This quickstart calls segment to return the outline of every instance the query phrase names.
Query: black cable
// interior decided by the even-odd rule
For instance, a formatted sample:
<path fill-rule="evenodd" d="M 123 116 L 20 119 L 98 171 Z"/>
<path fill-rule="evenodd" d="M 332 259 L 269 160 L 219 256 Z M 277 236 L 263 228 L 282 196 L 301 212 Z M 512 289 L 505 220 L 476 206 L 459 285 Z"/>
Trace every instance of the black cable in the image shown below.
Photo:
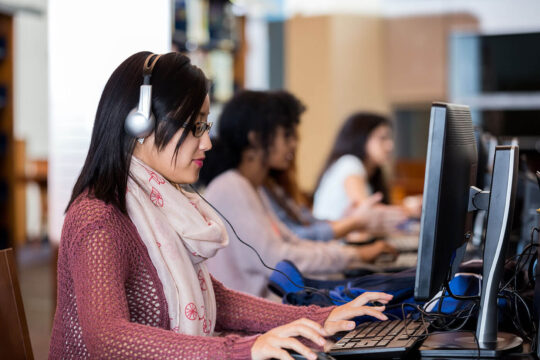
<path fill-rule="evenodd" d="M 226 217 L 209 202 L 190 184 L 188 185 L 193 191 L 199 195 L 199 197 L 215 211 L 225 220 L 232 230 L 237 239 L 243 244 L 252 250 L 257 256 L 262 265 L 269 270 L 274 271 L 282 275 L 291 283 L 295 286 L 299 288 L 317 293 L 322 293 L 333 301 L 342 303 L 344 304 L 348 302 L 340 299 L 336 299 L 331 296 L 330 293 L 325 293 L 318 289 L 312 287 L 306 286 L 302 286 L 297 284 L 286 274 L 280 270 L 274 268 L 267 265 L 264 261 L 261 256 L 258 252 L 253 246 L 246 242 L 241 239 L 232 225 Z"/>
<path fill-rule="evenodd" d="M 405 315 L 405 307 L 410 306 L 420 313 L 423 324 L 425 325 L 425 319 L 440 319 L 451 318 L 449 322 L 440 326 L 445 332 L 451 332 L 460 331 L 469 320 L 478 304 L 480 296 L 462 296 L 453 294 L 450 288 L 448 276 L 442 287 L 442 293 L 440 297 L 434 298 L 424 305 L 426 307 L 433 301 L 439 301 L 438 307 L 439 311 L 435 313 L 429 313 L 424 310 L 417 304 L 410 304 L 404 303 L 391 305 L 386 308 L 387 310 L 401 305 L 402 311 L 402 316 L 405 321 L 405 328 L 407 334 L 408 332 L 407 326 L 408 324 Z M 534 246 L 539 246 L 533 242 L 534 232 L 540 230 L 534 227 L 531 233 L 531 243 L 517 256 L 518 260 L 515 267 L 515 272 L 513 276 L 499 291 L 509 291 L 514 297 L 520 300 L 530 318 L 530 311 L 524 299 L 515 291 L 510 291 L 505 289 L 514 281 L 514 290 L 517 286 L 517 276 L 532 255 L 531 250 Z M 226 217 L 209 202 L 191 185 L 188 186 L 207 204 L 223 218 L 231 228 L 236 238 L 244 245 L 251 249 L 257 256 L 262 265 L 269 270 L 274 271 L 282 275 L 291 283 L 296 287 L 317 293 L 321 293 L 320 289 L 296 284 L 287 274 L 266 264 L 256 249 L 248 243 L 241 239 L 232 225 Z M 450 314 L 444 314 L 442 311 L 442 303 L 446 295 L 446 291 L 451 298 L 463 301 L 473 301 L 471 306 Z M 524 330 L 518 317 L 518 325 L 513 317 L 512 320 L 516 329 L 526 336 L 524 338 L 531 339 Z M 347 301 L 333 298 L 328 292 L 323 294 L 335 302 L 347 303 Z M 474 331 L 472 331 L 478 351 L 478 359 L 480 356 L 480 347 L 479 342 Z M 456 328 L 450 328 L 457 320 L 464 320 Z M 516 315 L 518 314 L 517 301 L 514 300 Z M 433 332 L 416 336 L 424 337 L 435 333 Z M 530 252 L 526 255 L 526 259 L 522 264 L 523 257 L 526 251 Z M 427 321 L 432 326 L 434 326 L 434 321 Z M 386 314 L 397 318 L 395 314 Z M 450 271 L 446 274 L 450 276 Z M 412 335 L 406 334 L 411 337 Z"/>
<path fill-rule="evenodd" d="M 526 311 L 527 315 L 526 314 L 527 318 L 532 319 L 531 313 L 528 305 L 518 292 L 514 290 L 504 290 L 509 293 L 514 297 L 508 296 L 502 296 L 507 299 L 513 300 L 514 311 L 515 309 L 514 315 L 511 319 L 514 326 L 519 333 L 523 337 L 531 343 L 536 332 L 536 324 L 533 322 L 531 322 L 531 329 L 526 329 L 521 323 L 521 319 L 519 315 L 518 301 L 515 300 L 518 299 L 522 306 Z"/>
<path fill-rule="evenodd" d="M 444 286 L 450 297 L 456 299 L 456 300 L 469 301 L 479 301 L 481 298 L 482 297 L 478 295 L 470 296 L 456 295 L 452 293 L 448 280 L 445 280 L 445 284 Z"/>
<path fill-rule="evenodd" d="M 532 250 L 539 245 L 534 242 L 534 234 L 540 229 L 533 227 L 531 234 L 529 243 L 520 254 L 512 257 L 512 258 L 517 258 L 516 264 L 514 266 L 514 273 L 510 279 L 499 289 L 499 296 L 501 296 L 509 301 L 509 308 L 513 309 L 510 319 L 516 331 L 524 338 L 530 342 L 533 347 L 536 339 L 537 328 L 535 323 L 531 322 L 530 328 L 526 328 L 521 321 L 520 310 L 520 306 L 525 309 L 526 313 L 527 319 L 532 319 L 529 306 L 519 293 L 517 278 L 527 264 L 528 262 L 529 274 L 529 278 L 527 283 L 523 285 L 524 287 L 531 286 L 532 278 L 530 273 L 533 262 L 535 252 Z"/>
<path fill-rule="evenodd" d="M 513 277 L 502 287 L 503 291 L 512 282 L 517 285 L 517 277 L 529 259 L 534 253 L 532 252 L 532 248 L 538 246 L 539 244 L 534 242 L 534 235 L 535 231 L 540 231 L 539 228 L 534 227 L 531 231 L 530 240 L 529 244 L 523 250 L 519 255 L 516 255 L 518 259 L 516 263 L 515 270 Z M 521 262 L 526 251 L 528 251 L 527 260 L 522 263 Z M 519 269 L 518 267 L 519 264 Z"/>

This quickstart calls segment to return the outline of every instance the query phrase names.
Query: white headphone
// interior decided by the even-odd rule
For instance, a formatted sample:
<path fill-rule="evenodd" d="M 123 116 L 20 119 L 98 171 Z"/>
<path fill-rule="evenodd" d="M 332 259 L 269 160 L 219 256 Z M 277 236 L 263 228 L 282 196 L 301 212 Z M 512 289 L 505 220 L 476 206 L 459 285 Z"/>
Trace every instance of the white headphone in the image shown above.
<path fill-rule="evenodd" d="M 152 87 L 150 83 L 150 80 L 153 69 L 158 60 L 161 55 L 151 54 L 145 60 L 143 68 L 143 84 L 140 88 L 140 95 L 138 105 L 130 111 L 125 120 L 124 129 L 130 135 L 136 137 L 141 144 L 143 143 L 145 137 L 152 133 L 155 125 L 155 118 L 151 110 L 151 103 Z"/>

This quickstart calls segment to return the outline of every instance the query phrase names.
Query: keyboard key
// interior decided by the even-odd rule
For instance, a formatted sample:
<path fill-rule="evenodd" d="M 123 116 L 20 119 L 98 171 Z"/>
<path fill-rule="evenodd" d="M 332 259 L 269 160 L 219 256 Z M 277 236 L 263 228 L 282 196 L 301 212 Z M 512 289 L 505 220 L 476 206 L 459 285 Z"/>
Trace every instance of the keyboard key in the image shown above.
<path fill-rule="evenodd" d="M 346 352 L 347 355 L 355 354 L 356 350 L 360 355 L 372 348 L 377 350 L 377 354 L 394 354 L 399 353 L 409 350 L 421 337 L 419 335 L 426 333 L 426 325 L 421 322 L 407 319 L 405 320 L 397 320 L 378 322 L 372 322 L 360 324 L 356 329 L 349 333 L 333 346 L 332 350 L 338 355 L 342 352 Z"/>
<path fill-rule="evenodd" d="M 404 325 L 406 325 L 402 322 L 400 322 L 387 334 L 390 335 L 394 336 L 401 332 L 404 328 Z"/>
<path fill-rule="evenodd" d="M 392 339 L 384 339 L 380 341 L 379 341 L 376 346 L 379 347 L 385 346 L 388 345 L 391 340 Z"/>
<path fill-rule="evenodd" d="M 367 341 L 364 345 L 366 347 L 372 347 L 377 346 L 375 345 L 379 342 L 375 340 L 371 340 Z"/>
<path fill-rule="evenodd" d="M 390 321 L 388 325 L 377 335 L 379 336 L 385 336 L 401 321 L 397 320 L 393 320 L 395 321 Z"/>
<path fill-rule="evenodd" d="M 390 344 L 391 347 L 401 348 L 402 347 L 406 347 L 410 340 L 392 340 Z"/>

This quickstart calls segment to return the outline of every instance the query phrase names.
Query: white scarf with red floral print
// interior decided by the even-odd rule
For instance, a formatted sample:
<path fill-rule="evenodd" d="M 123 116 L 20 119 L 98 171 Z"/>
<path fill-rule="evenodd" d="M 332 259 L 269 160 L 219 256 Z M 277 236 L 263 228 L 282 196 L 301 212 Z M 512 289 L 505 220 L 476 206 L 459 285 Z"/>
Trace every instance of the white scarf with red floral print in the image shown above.
<path fill-rule="evenodd" d="M 210 276 L 204 260 L 215 255 L 217 251 L 228 245 L 228 236 L 224 225 L 218 215 L 196 195 L 178 189 L 143 162 L 133 156 L 131 162 L 126 199 L 127 211 L 149 253 L 152 262 L 162 283 L 168 307 L 171 330 L 181 334 L 208 336 L 213 335 L 216 319 L 216 303 Z"/>

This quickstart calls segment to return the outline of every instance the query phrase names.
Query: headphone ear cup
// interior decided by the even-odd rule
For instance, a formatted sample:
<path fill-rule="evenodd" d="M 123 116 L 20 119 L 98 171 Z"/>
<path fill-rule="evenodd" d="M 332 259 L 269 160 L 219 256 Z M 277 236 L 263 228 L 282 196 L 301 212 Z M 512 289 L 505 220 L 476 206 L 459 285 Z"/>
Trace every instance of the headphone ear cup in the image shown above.
<path fill-rule="evenodd" d="M 155 126 L 155 118 L 151 110 L 152 87 L 150 84 L 150 79 L 153 68 L 161 55 L 151 54 L 145 60 L 143 71 L 144 83 L 140 86 L 139 101 L 137 107 L 132 109 L 127 116 L 124 123 L 124 130 L 130 135 L 136 138 L 143 138 L 151 134 Z"/>
<path fill-rule="evenodd" d="M 148 117 L 137 109 L 138 108 L 133 108 L 126 117 L 124 127 L 126 132 L 130 135 L 137 138 L 144 137 L 150 135 L 154 128 L 155 122 L 155 118 L 151 111 Z"/>

